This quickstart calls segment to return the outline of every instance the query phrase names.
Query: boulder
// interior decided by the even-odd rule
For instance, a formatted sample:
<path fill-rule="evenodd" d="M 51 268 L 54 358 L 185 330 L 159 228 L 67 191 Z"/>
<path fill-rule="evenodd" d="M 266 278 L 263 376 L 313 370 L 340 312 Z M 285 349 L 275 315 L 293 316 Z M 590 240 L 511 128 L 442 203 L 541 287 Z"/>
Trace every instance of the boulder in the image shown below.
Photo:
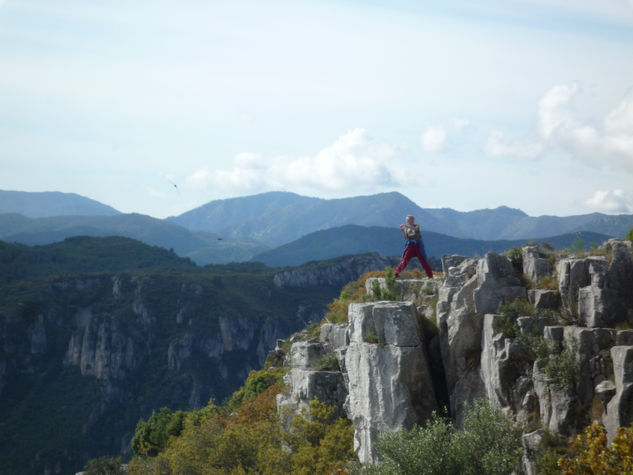
<path fill-rule="evenodd" d="M 557 290 L 535 289 L 529 289 L 528 292 L 528 299 L 535 309 L 557 309 L 560 305 L 560 296 Z"/>
<path fill-rule="evenodd" d="M 284 378 L 284 382 L 290 390 L 277 396 L 277 405 L 278 411 L 282 414 L 288 411 L 294 413 L 304 407 L 308 407 L 311 400 L 317 398 L 322 402 L 337 408 L 339 416 L 344 416 L 343 408 L 347 395 L 346 385 L 341 371 L 319 371 L 312 369 L 292 368 Z"/>
<path fill-rule="evenodd" d="M 336 324 L 328 323 L 322 325 L 320 331 L 320 341 L 328 350 L 332 351 L 343 348 L 349 343 L 348 338 L 348 324 Z"/>
<path fill-rule="evenodd" d="M 540 252 L 538 246 L 523 246 L 522 251 L 523 271 L 532 281 L 536 283 L 542 278 L 552 274 L 552 266 L 550 262 L 543 253 Z"/>
<path fill-rule="evenodd" d="M 578 295 L 579 289 L 593 284 L 595 287 L 601 287 L 603 275 L 606 270 L 606 258 L 600 256 L 582 259 L 570 258 L 561 259 L 557 265 L 557 271 L 559 279 L 559 290 L 562 303 L 568 311 L 575 315 L 578 299 Z"/>

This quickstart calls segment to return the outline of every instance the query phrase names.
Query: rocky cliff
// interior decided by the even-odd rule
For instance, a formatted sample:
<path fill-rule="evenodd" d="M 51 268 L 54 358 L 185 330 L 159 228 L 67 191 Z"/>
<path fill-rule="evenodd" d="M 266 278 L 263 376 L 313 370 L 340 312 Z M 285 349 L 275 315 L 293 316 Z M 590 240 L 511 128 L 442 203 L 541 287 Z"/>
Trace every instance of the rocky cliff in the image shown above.
<path fill-rule="evenodd" d="M 523 428 L 526 453 L 524 471 L 534 473 L 534 465 L 529 456 L 547 430 L 568 437 L 596 419 L 604 424 L 612 438 L 617 427 L 633 423 L 633 330 L 625 329 L 633 326 L 633 260 L 630 242 L 610 240 L 592 256 L 560 256 L 535 246 L 527 246 L 510 257 L 490 253 L 481 258 L 443 257 L 444 278 L 433 281 L 399 281 L 400 301 L 350 304 L 347 324 L 324 324 L 317 340 L 293 343 L 285 364 L 289 367 L 287 392 L 278 397 L 278 408 L 299 407 L 314 397 L 337 405 L 355 426 L 355 449 L 362 463 L 376 461 L 374 444 L 380 432 L 393 431 L 423 423 L 436 408 L 445 406 L 459 426 L 465 405 L 483 397 L 505 410 Z M 330 358 L 338 363 L 325 368 L 319 363 Z M 375 283 L 367 281 L 368 294 Z"/>
<path fill-rule="evenodd" d="M 315 264 L 307 268 L 287 269 L 277 276 L 272 270 L 263 268 L 249 273 L 247 267 L 233 268 L 229 267 L 81 274 L 42 277 L 28 281 L 18 281 L 0 289 L 6 293 L 0 302 L 0 446 L 16 448 L 0 452 L 0 473 L 70 473 L 79 470 L 89 457 L 130 453 L 129 443 L 138 420 L 165 406 L 175 409 L 202 407 L 212 398 L 220 402 L 241 386 L 250 370 L 261 367 L 277 340 L 321 318 L 326 304 L 339 294 L 342 284 L 366 271 L 384 267 L 384 262 L 370 255 Z"/>

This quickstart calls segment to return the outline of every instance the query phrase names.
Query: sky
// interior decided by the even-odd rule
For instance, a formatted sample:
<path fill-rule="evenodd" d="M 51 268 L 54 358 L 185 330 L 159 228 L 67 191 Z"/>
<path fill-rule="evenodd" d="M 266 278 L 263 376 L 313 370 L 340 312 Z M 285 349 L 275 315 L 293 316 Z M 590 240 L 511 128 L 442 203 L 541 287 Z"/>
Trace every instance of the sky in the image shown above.
<path fill-rule="evenodd" d="M 0 190 L 59 191 L 84 195 L 127 213 L 136 212 L 162 218 L 182 213 L 210 201 L 279 190 L 327 199 L 398 191 L 422 207 L 447 207 L 462 211 L 509 206 L 533 215 L 565 216 L 595 212 L 633 214 L 633 0 L 550 0 L 338 1 L 90 0 L 0 0 Z"/>

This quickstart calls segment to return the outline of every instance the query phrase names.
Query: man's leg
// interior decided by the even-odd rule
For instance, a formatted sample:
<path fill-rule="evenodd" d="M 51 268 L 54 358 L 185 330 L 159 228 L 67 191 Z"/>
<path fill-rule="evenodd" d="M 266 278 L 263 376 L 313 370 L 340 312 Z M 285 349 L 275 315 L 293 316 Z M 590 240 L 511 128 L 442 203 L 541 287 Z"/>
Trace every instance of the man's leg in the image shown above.
<path fill-rule="evenodd" d="M 432 270 L 428 262 L 425 257 L 425 252 L 422 250 L 425 248 L 420 249 L 420 247 L 416 246 L 415 245 L 417 252 L 416 254 L 421 264 L 425 271 L 428 278 L 432 280 L 433 276 Z"/>
<path fill-rule="evenodd" d="M 410 261 L 415 255 L 413 248 L 417 246 L 411 245 L 406 248 L 402 259 L 394 272 L 394 276 L 397 277 L 406 267 Z"/>

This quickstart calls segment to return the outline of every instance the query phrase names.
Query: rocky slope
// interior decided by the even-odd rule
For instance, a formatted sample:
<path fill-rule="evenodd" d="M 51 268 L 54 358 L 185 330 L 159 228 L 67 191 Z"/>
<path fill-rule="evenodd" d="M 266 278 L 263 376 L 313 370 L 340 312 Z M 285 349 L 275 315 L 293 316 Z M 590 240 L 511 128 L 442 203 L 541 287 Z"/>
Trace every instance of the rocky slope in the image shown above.
<path fill-rule="evenodd" d="M 286 358 L 288 391 L 277 399 L 279 408 L 297 408 L 314 397 L 337 405 L 355 426 L 355 449 L 362 463 L 376 461 L 374 445 L 378 434 L 422 423 L 437 408 L 444 405 L 459 426 L 464 404 L 484 397 L 503 409 L 523 427 L 526 452 L 524 470 L 534 474 L 534 465 L 529 456 L 538 445 L 546 430 L 568 437 L 595 419 L 605 424 L 612 438 L 617 427 L 633 423 L 633 378 L 630 368 L 633 364 L 633 330 L 620 329 L 633 324 L 633 260 L 630 242 L 610 240 L 597 256 L 558 258 L 535 247 L 524 247 L 521 255 L 510 258 L 492 252 L 478 259 L 444 255 L 444 280 L 399 281 L 401 301 L 369 303 L 350 304 L 347 325 L 323 324 L 319 340 L 294 343 Z M 437 327 L 429 323 L 435 313 Z M 324 368 L 323 361 L 337 361 Z M 368 291 L 375 284 L 367 282 Z"/>

